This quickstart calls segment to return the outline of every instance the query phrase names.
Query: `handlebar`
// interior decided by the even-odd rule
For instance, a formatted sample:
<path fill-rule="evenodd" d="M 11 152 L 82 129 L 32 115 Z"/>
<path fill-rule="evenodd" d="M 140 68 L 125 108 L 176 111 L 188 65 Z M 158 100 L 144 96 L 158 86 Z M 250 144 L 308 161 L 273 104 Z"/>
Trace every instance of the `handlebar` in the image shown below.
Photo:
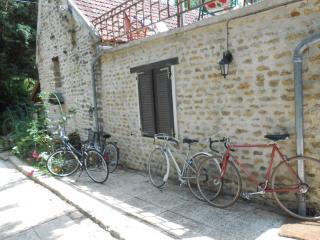
<path fill-rule="evenodd" d="M 210 136 L 209 141 L 211 146 L 212 143 L 225 142 L 226 138 L 225 137 L 221 139 L 212 140 Z"/>
<path fill-rule="evenodd" d="M 219 153 L 219 151 L 215 149 L 214 150 L 213 144 L 216 143 L 225 142 L 225 138 L 212 140 L 210 136 L 209 141 L 209 146 L 210 150 L 216 153 Z"/>
<path fill-rule="evenodd" d="M 178 139 L 168 135 L 169 134 L 162 133 L 158 133 L 160 134 L 155 134 L 154 137 L 154 141 L 158 139 L 161 140 L 170 141 L 178 145 L 179 144 L 179 140 Z"/>
<path fill-rule="evenodd" d="M 214 152 L 219 153 L 219 151 L 217 151 L 217 150 L 213 148 L 213 144 L 216 143 L 224 143 L 225 148 L 227 148 L 229 143 L 230 143 L 230 137 L 224 137 L 220 139 L 216 139 L 212 140 L 210 136 L 209 141 L 209 148 Z M 231 151 L 235 151 L 234 149 L 230 149 Z"/>
<path fill-rule="evenodd" d="M 62 126 L 61 128 L 61 125 L 58 125 L 59 137 L 63 140 L 67 140 L 68 142 L 69 138 L 65 135 L 65 130 Z"/>
<path fill-rule="evenodd" d="M 54 131 L 53 134 L 59 135 L 59 136 L 62 140 L 66 140 L 68 141 L 69 139 L 66 135 L 64 128 L 65 127 L 61 127 L 61 126 L 59 123 L 57 131 Z"/>

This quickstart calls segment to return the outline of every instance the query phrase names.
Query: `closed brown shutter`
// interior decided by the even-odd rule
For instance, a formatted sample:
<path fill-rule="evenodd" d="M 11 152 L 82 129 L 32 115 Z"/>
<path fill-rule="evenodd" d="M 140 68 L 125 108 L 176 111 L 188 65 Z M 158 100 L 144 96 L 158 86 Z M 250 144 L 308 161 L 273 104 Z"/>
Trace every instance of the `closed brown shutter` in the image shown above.
<path fill-rule="evenodd" d="M 153 71 L 149 70 L 138 74 L 138 81 L 139 95 L 140 111 L 141 127 L 142 135 L 147 136 L 152 136 L 156 133 L 155 120 L 154 98 L 153 85 L 152 76 L 152 72 Z"/>
<path fill-rule="evenodd" d="M 154 69 L 153 70 L 154 94 L 155 98 L 156 125 L 156 129 L 157 133 L 166 133 L 170 135 L 170 136 L 174 136 L 173 108 L 172 103 L 172 95 L 171 78 L 170 67 Z"/>

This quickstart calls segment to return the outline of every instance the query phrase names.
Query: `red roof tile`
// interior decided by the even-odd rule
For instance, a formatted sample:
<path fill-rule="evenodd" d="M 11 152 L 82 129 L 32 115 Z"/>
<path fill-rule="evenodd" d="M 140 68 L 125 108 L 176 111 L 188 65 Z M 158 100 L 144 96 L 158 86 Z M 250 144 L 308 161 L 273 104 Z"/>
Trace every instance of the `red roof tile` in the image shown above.
<path fill-rule="evenodd" d="M 97 17 L 98 17 L 114 8 L 118 6 L 122 3 L 126 2 L 126 0 L 73 0 L 74 2 L 77 6 L 83 13 L 88 19 L 90 21 Z"/>

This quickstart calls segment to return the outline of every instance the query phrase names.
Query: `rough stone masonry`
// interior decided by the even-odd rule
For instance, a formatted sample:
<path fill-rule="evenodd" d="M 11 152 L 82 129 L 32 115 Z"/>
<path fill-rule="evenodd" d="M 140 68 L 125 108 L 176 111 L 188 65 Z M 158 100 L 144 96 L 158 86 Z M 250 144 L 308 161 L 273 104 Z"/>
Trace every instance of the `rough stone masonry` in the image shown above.
<path fill-rule="evenodd" d="M 300 41 L 311 34 L 320 31 L 320 0 L 306 0 L 293 3 L 281 1 L 265 1 L 259 4 L 220 15 L 189 26 L 140 41 L 116 47 L 111 51 L 103 56 L 97 73 L 98 79 L 98 106 L 100 123 L 104 130 L 110 133 L 118 143 L 121 153 L 121 162 L 131 168 L 145 170 L 149 154 L 153 147 L 153 139 L 141 136 L 138 92 L 136 74 L 130 74 L 130 68 L 175 57 L 179 58 L 179 64 L 173 66 L 176 107 L 177 132 L 180 139 L 187 137 L 199 139 L 202 143 L 195 147 L 193 151 L 207 149 L 207 138 L 216 134 L 234 136 L 233 141 L 239 143 L 267 143 L 263 136 L 267 134 L 287 132 L 291 134 L 290 140 L 280 143 L 281 149 L 289 156 L 295 155 L 294 100 L 293 66 L 292 61 L 293 50 Z M 80 25 L 67 12 L 57 11 L 62 1 L 49 1 L 52 5 L 41 6 L 39 13 L 38 47 L 37 58 L 42 90 L 47 92 L 58 90 L 65 96 L 66 102 L 64 108 L 77 107 L 77 113 L 68 126 L 67 131 L 79 131 L 85 137 L 84 129 L 93 125 L 93 120 L 88 111 L 92 103 L 92 97 L 90 65 L 95 53 L 95 43 L 89 35 L 88 29 Z M 318 124 L 320 100 L 320 44 L 311 47 L 305 51 L 303 69 L 305 129 L 305 154 L 319 159 L 320 136 Z M 248 169 L 258 175 L 266 169 L 267 152 L 259 150 L 243 150 L 237 154 Z M 229 49 L 235 58 L 230 67 L 230 73 L 225 79 L 220 73 L 218 63 L 226 49 L 227 21 L 229 26 Z M 53 60 L 54 56 L 59 58 L 62 86 L 55 90 Z M 316 193 L 316 198 L 320 199 L 320 193 Z M 243 186 L 249 190 L 251 185 Z M 279 6 L 280 2 L 288 4 Z"/>

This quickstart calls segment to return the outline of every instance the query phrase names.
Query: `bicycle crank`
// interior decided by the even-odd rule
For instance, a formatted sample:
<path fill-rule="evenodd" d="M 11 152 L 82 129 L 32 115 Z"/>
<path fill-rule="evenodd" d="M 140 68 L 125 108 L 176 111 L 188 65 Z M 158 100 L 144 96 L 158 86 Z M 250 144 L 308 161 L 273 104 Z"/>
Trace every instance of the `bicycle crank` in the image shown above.
<path fill-rule="evenodd" d="M 241 193 L 241 197 L 246 200 L 251 200 L 251 197 L 255 195 L 264 195 L 265 193 L 265 191 L 259 191 L 255 192 L 249 192 L 251 193 L 247 192 L 243 192 Z"/>
<path fill-rule="evenodd" d="M 187 183 L 184 179 L 180 178 L 179 179 L 180 183 L 180 187 L 185 186 Z"/>
<path fill-rule="evenodd" d="M 303 183 L 299 186 L 299 193 L 304 194 L 308 192 L 309 188 L 309 186 L 307 184 Z"/>

